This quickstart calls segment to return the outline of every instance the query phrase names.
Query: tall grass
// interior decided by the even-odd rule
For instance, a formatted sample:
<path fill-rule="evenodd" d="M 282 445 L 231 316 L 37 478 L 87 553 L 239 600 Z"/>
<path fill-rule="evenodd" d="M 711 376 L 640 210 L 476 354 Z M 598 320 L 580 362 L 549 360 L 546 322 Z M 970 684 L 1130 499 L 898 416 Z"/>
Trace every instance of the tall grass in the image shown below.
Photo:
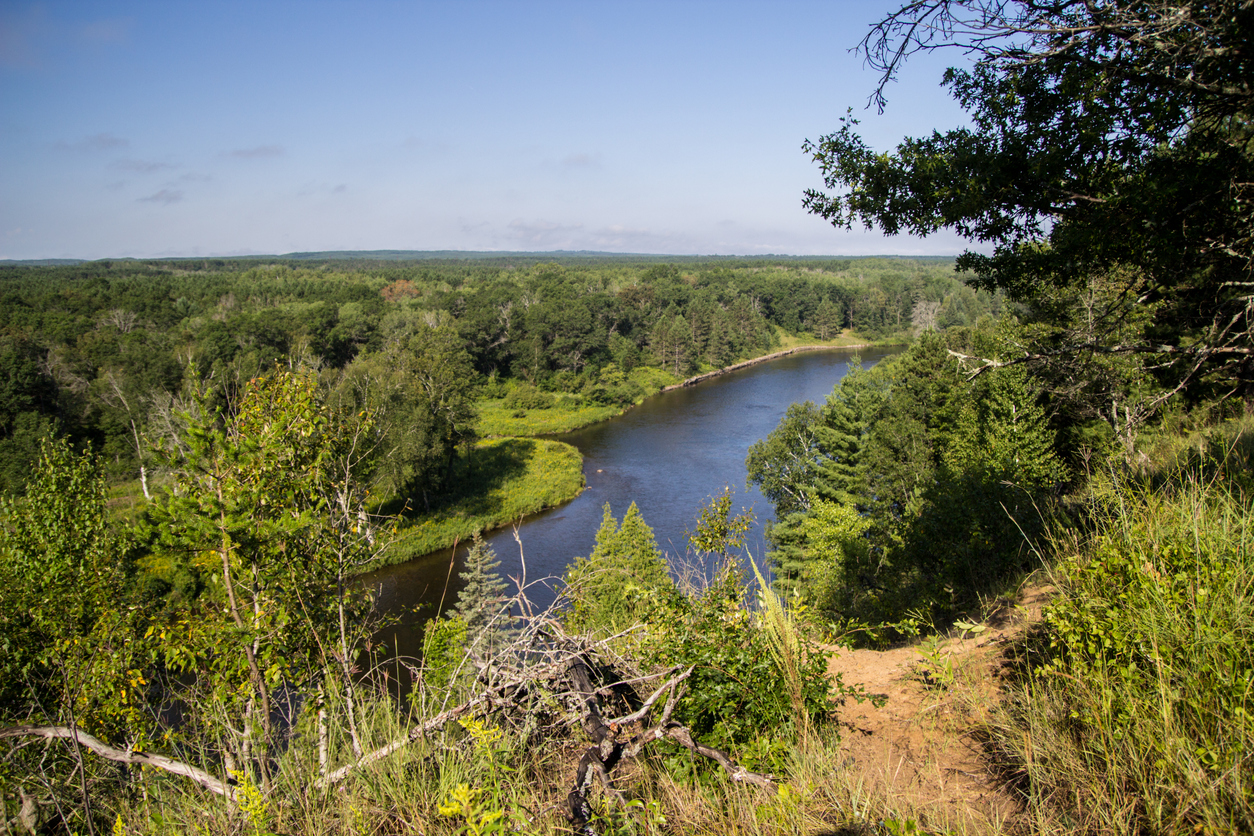
<path fill-rule="evenodd" d="M 1251 497 L 1237 486 L 1248 478 L 1248 429 L 1239 427 L 1149 460 L 1139 478 L 1123 477 L 1100 480 L 1092 496 L 1097 512 L 1096 532 L 1085 541 L 1073 536 L 1058 543 L 1064 555 L 1053 571 L 1058 597 L 1048 611 L 1037 664 L 1014 692 L 994 731 L 994 743 L 1021 782 L 1031 809 L 1032 830 L 1039 833 L 1207 833 L 1254 832 L 1254 548 Z M 1211 455 L 1226 448 L 1232 455 Z"/>

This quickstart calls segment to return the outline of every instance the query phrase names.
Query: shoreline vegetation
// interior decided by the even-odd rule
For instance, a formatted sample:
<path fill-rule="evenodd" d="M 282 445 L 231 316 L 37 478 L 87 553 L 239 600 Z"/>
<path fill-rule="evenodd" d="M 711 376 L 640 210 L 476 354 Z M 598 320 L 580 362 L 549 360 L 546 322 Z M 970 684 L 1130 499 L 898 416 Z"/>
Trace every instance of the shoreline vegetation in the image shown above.
<path fill-rule="evenodd" d="M 383 567 L 402 564 L 469 541 L 476 533 L 485 534 L 519 523 L 578 498 L 586 485 L 582 469 L 583 457 L 575 446 L 546 436 L 570 432 L 618 417 L 658 394 L 679 390 L 734 372 L 799 353 L 823 350 L 854 350 L 874 347 L 865 341 L 844 343 L 846 336 L 833 341 L 797 345 L 712 370 L 655 388 L 628 406 L 579 406 L 574 409 L 563 408 L 561 401 L 547 409 L 522 410 L 526 417 L 501 417 L 507 410 L 498 398 L 480 403 L 489 407 L 491 426 L 502 426 L 507 419 L 519 429 L 536 428 L 529 434 L 485 435 L 460 464 L 471 481 L 485 478 L 491 486 L 485 494 L 468 494 L 433 511 L 402 519 L 392 548 L 357 574 L 365 574 Z M 652 383 L 667 373 L 647 368 Z"/>
<path fill-rule="evenodd" d="M 839 344 L 835 345 L 823 344 L 802 345 L 778 351 L 690 377 L 678 383 L 665 387 L 661 392 L 667 392 L 689 387 L 731 373 L 763 363 L 768 362 L 798 353 L 821 350 L 852 350 L 870 348 L 874 346 L 869 343 L 856 343 L 854 344 Z"/>
<path fill-rule="evenodd" d="M 550 439 L 499 438 L 480 440 L 460 462 L 454 489 L 459 495 L 451 502 L 428 513 L 399 518 L 395 541 L 389 550 L 357 574 L 364 574 L 385 566 L 401 564 L 471 540 L 475 534 L 497 530 L 563 504 L 578 496 L 585 486 L 582 468 L 583 456 L 574 446 Z M 486 483 L 487 490 L 473 488 Z"/>

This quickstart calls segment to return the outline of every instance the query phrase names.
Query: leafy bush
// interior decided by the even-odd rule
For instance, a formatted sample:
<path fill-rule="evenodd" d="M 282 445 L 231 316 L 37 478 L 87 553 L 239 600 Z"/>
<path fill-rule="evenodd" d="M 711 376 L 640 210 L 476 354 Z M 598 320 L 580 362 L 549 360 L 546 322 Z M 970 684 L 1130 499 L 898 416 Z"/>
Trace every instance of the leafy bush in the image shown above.
<path fill-rule="evenodd" d="M 771 746 L 754 745 L 767 738 L 790 740 L 803 720 L 795 715 L 789 678 L 772 649 L 770 637 L 756 613 L 745 607 L 742 574 L 734 559 L 728 559 L 713 584 L 698 594 L 686 595 L 676 591 L 648 619 L 649 634 L 644 648 L 651 662 L 660 665 L 694 666 L 685 695 L 676 708 L 676 718 L 713 746 L 724 746 L 744 756 L 747 748 L 770 761 Z M 802 699 L 808 722 L 819 724 L 832 708 L 825 655 L 815 646 L 806 643 L 799 670 Z M 750 766 L 782 767 L 780 763 L 770 762 Z"/>
<path fill-rule="evenodd" d="M 504 399 L 504 406 L 513 409 L 545 409 L 554 406 L 554 396 L 550 393 L 544 392 L 529 384 L 524 383 L 515 387 Z"/>
<path fill-rule="evenodd" d="M 452 682 L 465 655 L 465 646 L 467 634 L 467 623 L 457 616 L 432 618 L 424 626 L 423 647 L 424 679 L 427 686 L 438 692 L 447 688 Z"/>

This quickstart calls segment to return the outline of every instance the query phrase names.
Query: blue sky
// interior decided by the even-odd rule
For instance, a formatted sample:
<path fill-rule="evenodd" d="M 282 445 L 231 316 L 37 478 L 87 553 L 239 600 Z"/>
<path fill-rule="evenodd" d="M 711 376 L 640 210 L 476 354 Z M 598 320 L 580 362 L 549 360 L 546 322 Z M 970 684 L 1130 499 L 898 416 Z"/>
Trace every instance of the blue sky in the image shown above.
<path fill-rule="evenodd" d="M 847 107 L 853 107 L 871 144 L 887 151 L 899 138 L 963 124 L 963 115 L 938 84 L 945 64 L 963 61 L 959 53 L 910 62 L 883 115 L 863 108 L 877 78 L 848 50 L 892 5 L 884 2 L 524 2 L 19 2 L 0 0 L 0 259 L 227 255 L 339 249 L 584 250 L 686 254 L 954 254 L 964 247 L 954 236 L 923 239 L 837 230 L 800 208 L 803 189 L 822 185 L 817 168 L 800 150 L 802 141 L 834 130 Z"/>

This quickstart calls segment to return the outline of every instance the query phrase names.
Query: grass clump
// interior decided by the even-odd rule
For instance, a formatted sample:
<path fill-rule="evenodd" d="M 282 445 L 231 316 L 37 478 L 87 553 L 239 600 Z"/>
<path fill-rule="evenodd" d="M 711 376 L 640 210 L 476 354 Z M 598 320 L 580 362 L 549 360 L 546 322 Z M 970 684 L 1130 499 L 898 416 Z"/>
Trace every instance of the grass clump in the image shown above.
<path fill-rule="evenodd" d="M 557 398 L 553 406 L 544 408 L 519 409 L 506 404 L 504 399 L 483 401 L 478 404 L 479 414 L 477 432 L 484 437 L 528 437 L 567 432 L 617 416 L 623 412 L 623 407 L 608 405 L 589 404 L 573 397 Z"/>
<path fill-rule="evenodd" d="M 1248 460 L 1239 455 L 1222 460 L 1208 454 L 1226 438 L 1229 450 L 1240 451 L 1248 432 L 1213 434 L 1207 442 L 1157 458 L 1168 467 L 1150 469 L 1139 477 L 1107 478 L 1092 490 L 1092 501 L 1097 506 L 1095 533 L 1083 541 L 1073 535 L 1054 571 L 1058 594 L 1049 610 L 1033 667 L 1014 692 L 995 730 L 993 739 L 1025 787 L 1034 832 L 1151 833 L 1254 832 L 1254 541 L 1250 495 L 1232 486 L 1249 477 Z"/>

